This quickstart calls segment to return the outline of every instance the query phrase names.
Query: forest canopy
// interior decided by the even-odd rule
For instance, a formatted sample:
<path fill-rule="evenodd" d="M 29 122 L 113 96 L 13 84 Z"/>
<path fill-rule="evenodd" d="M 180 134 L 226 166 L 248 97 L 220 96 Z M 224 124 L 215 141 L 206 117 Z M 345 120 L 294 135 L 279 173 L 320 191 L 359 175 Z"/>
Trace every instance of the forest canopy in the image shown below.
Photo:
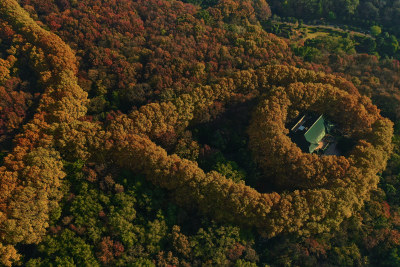
<path fill-rule="evenodd" d="M 394 57 L 397 52 L 395 32 L 385 35 L 376 26 L 371 28 L 372 37 L 349 35 L 339 30 L 335 37 L 325 33 L 302 39 L 300 26 L 277 21 L 271 12 L 309 19 L 322 16 L 343 17 L 361 14 L 359 1 L 336 2 L 241 0 L 192 1 L 142 0 L 101 1 L 95 0 L 2 0 L 0 4 L 0 194 L 0 265 L 35 266 L 190 266 L 341 265 L 346 266 L 375 264 L 385 257 L 384 265 L 400 264 L 400 224 L 398 211 L 399 169 L 399 62 Z M 287 123 L 304 111 L 323 114 L 336 123 L 348 149 L 347 155 L 333 156 L 305 153 L 289 137 Z M 289 26 L 287 38 L 282 36 L 281 25 Z M 376 45 L 369 47 L 366 38 L 371 38 Z M 358 53 L 361 46 L 371 54 Z M 309 18 L 302 13 L 310 9 Z"/>

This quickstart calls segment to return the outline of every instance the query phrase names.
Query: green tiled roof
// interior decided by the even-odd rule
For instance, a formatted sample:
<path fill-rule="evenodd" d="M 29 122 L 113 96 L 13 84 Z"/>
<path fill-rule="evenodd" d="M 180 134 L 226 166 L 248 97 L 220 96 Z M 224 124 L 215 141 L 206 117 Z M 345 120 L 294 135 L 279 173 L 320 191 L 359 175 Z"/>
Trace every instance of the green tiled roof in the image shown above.
<path fill-rule="evenodd" d="M 318 146 L 320 145 L 317 144 L 310 144 L 309 149 L 309 153 L 313 153 Z"/>
<path fill-rule="evenodd" d="M 325 128 L 325 124 L 322 114 L 317 120 L 308 130 L 304 135 L 306 140 L 310 143 L 310 148 L 309 146 L 310 153 L 312 153 L 318 145 L 318 143 L 322 140 L 326 133 Z"/>

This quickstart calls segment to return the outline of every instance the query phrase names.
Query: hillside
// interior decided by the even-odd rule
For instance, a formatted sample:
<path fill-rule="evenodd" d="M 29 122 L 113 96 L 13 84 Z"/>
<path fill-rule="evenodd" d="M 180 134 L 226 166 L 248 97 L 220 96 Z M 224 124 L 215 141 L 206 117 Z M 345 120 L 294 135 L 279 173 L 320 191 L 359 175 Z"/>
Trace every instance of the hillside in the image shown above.
<path fill-rule="evenodd" d="M 358 3 L 346 1 L 343 11 L 332 4 L 328 12 L 313 11 L 308 18 L 301 9 L 315 6 L 312 1 L 293 1 L 237 0 L 178 1 L 174 0 L 126 0 L 110 1 L 88 0 L 3 0 L 0 4 L 0 127 L 0 264 L 6 266 L 363 266 L 398 266 L 400 262 L 399 178 L 400 66 L 393 23 L 378 16 L 375 20 L 391 33 L 363 32 L 347 18 L 352 14 L 363 15 Z M 294 128 L 288 126 L 304 114 L 317 114 L 326 120 L 326 135 L 338 148 L 337 155 L 325 155 L 318 142 L 316 154 L 303 151 L 290 135 Z M 331 18 L 335 26 L 303 24 L 298 19 L 315 20 Z M 332 122 L 334 130 L 328 133 L 328 122 Z M 386 7 L 376 7 L 383 13 Z"/>

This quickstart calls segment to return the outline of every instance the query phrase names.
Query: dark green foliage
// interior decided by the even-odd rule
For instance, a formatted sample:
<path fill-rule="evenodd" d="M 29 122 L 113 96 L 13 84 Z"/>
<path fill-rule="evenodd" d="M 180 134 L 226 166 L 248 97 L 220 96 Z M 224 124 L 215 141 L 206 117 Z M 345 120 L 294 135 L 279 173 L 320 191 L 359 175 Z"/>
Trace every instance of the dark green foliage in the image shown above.
<path fill-rule="evenodd" d="M 246 1 L 197 0 L 177 1 L 140 1 L 56 0 L 52 1 L 20 0 L 21 4 L 46 27 L 61 36 L 77 53 L 80 65 L 77 77 L 82 88 L 89 93 L 88 116 L 83 112 L 71 123 L 61 120 L 42 132 L 31 132 L 39 141 L 32 143 L 24 135 L 14 142 L 26 143 L 28 148 L 46 144 L 48 135 L 57 140 L 50 149 L 68 151 L 71 144 L 79 147 L 79 153 L 63 154 L 63 170 L 68 174 L 60 186 L 60 204 L 49 212 L 47 232 L 38 244 L 15 246 L 23 256 L 18 264 L 29 266 L 263 266 L 398 266 L 400 262 L 400 136 L 394 136 L 395 151 L 385 171 L 379 174 L 381 182 L 363 208 L 349 214 L 340 225 L 340 229 L 319 229 L 311 233 L 284 232 L 273 238 L 267 238 L 251 227 L 219 222 L 199 212 L 199 206 L 193 203 L 177 206 L 177 198 L 187 199 L 185 194 L 175 195 L 182 187 L 167 191 L 150 183 L 153 177 L 119 168 L 109 149 L 119 140 L 107 140 L 108 128 L 122 126 L 113 120 L 122 113 L 129 113 L 149 103 L 156 104 L 145 111 L 150 118 L 142 128 L 160 127 L 162 134 L 150 137 L 175 160 L 167 166 L 162 165 L 164 158 L 160 158 L 154 174 L 177 169 L 184 159 L 192 161 L 186 167 L 221 173 L 231 187 L 225 191 L 227 200 L 235 198 L 234 186 L 249 185 L 263 192 L 270 192 L 273 187 L 257 167 L 248 148 L 249 138 L 246 130 L 261 87 L 269 90 L 273 82 L 258 74 L 262 66 L 278 64 L 338 73 L 354 83 L 363 94 L 372 98 L 392 121 L 400 119 L 398 62 L 394 60 L 379 60 L 374 53 L 386 58 L 399 57 L 398 29 L 391 24 L 399 22 L 398 0 L 385 2 L 348 0 L 332 1 L 268 1 L 287 23 L 277 23 L 279 16 L 271 20 L 268 3 L 262 0 Z M 34 90 L 38 78 L 22 67 L 25 57 L 40 58 L 40 53 L 22 41 L 4 24 L 0 24 L 2 33 L 9 37 L 0 36 L 0 55 L 2 60 L 11 53 L 19 57 L 15 67 L 9 67 L 13 78 L 6 85 L 8 92 Z M 195 110 L 195 120 L 188 119 L 171 126 L 161 120 L 156 105 L 162 102 L 188 100 L 181 95 L 195 98 L 179 104 Z M 299 205 L 285 213 L 288 218 L 274 217 L 290 203 L 287 190 L 278 197 L 269 218 L 274 222 L 287 221 L 290 217 L 307 216 L 299 211 L 317 209 L 299 201 Z M 362 35 L 329 28 L 312 29 L 313 38 L 296 39 L 311 20 L 322 24 L 339 23 L 343 29 L 379 25 Z M 14 96 L 11 101 L 1 106 L 10 116 L 9 108 L 14 108 L 22 120 L 12 126 L 19 131 L 27 113 L 34 115 L 30 96 Z M 291 72 L 285 77 L 283 71 L 277 71 L 274 78 L 282 84 L 296 82 L 302 79 Z M 193 94 L 202 85 L 211 85 L 222 82 L 206 92 L 204 104 Z M 354 147 L 354 140 L 343 138 L 338 145 L 345 155 Z M 218 176 L 205 176 L 209 181 L 201 180 L 191 193 L 200 198 L 208 195 L 196 190 Z M 0 215 L 13 213 L 5 208 L 12 200 L 0 204 Z M 9 160 L 8 165 L 16 169 L 21 162 Z M 252 212 L 264 208 L 261 204 L 248 210 L 244 212 Z M 4 164 L 6 153 L 0 152 L 0 165 Z M 45 110 L 40 116 L 53 115 L 52 110 Z M 312 73 L 316 77 L 328 77 L 325 73 Z M 238 199 L 239 211 L 246 199 Z M 321 216 L 319 212 L 305 219 L 313 223 L 311 217 Z M 85 126 L 94 120 L 94 130 Z M 289 39 L 283 40 L 263 30 Z M 0 118 L 1 129 L 7 115 Z M 43 67 L 38 59 L 34 68 Z M 70 134 L 73 142 L 63 140 Z M 16 46 L 26 49 L 15 53 Z M 234 79 L 242 70 L 242 79 Z M 30 181 L 18 181 L 21 187 Z M 179 175 L 165 182 L 175 182 Z M 99 146 L 107 147 L 98 154 Z M 140 163 L 132 161 L 128 164 L 136 166 Z M 308 80 L 310 73 L 302 70 Z M 136 129 L 126 128 L 129 134 Z M 64 123 L 72 128 L 61 128 Z M 124 141 L 125 135 L 116 136 Z M 377 27 L 386 31 L 382 35 Z M 21 105 L 26 99 L 28 106 Z M 187 180 L 184 185 L 195 182 Z M 103 161 L 96 161 L 98 155 Z"/>
<path fill-rule="evenodd" d="M 304 45 L 306 46 L 293 46 L 292 48 L 294 52 L 296 55 L 301 57 L 305 59 L 303 60 L 310 62 L 314 61 L 319 57 L 321 56 L 321 51 L 318 49 L 314 47 L 308 46 Z"/>
<path fill-rule="evenodd" d="M 3 164 L 4 157 L 7 155 L 5 152 L 0 152 L 0 164 Z"/>
<path fill-rule="evenodd" d="M 186 212 L 167 202 L 167 195 L 161 190 L 154 187 L 141 176 L 136 176 L 127 171 L 121 172 L 115 180 L 101 168 L 94 170 L 83 166 L 81 162 L 67 164 L 69 181 L 75 184 L 66 195 L 61 218 L 51 226 L 51 230 L 47 237 L 37 246 L 37 251 L 33 254 L 41 256 L 26 261 L 26 266 L 57 266 L 61 265 L 82 266 L 93 266 L 106 265 L 112 263 L 124 266 L 152 266 L 156 262 L 161 265 L 166 262 L 199 263 L 206 263 L 220 265 L 239 263 L 253 264 L 259 260 L 254 250 L 240 236 L 240 229 L 229 225 L 223 226 L 205 221 L 198 221 L 197 215 L 191 216 Z M 241 172 L 228 168 L 228 172 L 232 172 L 232 179 L 241 179 Z M 176 223 L 186 223 L 180 228 Z M 235 166 L 234 162 L 230 163 L 230 167 Z"/>
<path fill-rule="evenodd" d="M 321 51 L 327 52 L 328 51 L 335 54 L 339 54 L 339 55 L 344 53 L 348 54 L 352 54 L 355 53 L 353 40 L 347 37 L 337 36 L 321 36 L 323 37 L 319 37 L 311 39 L 306 40 L 306 41 L 304 45 L 307 47 L 315 48 Z"/>
<path fill-rule="evenodd" d="M 236 162 L 231 161 L 227 161 L 226 163 L 219 162 L 214 166 L 214 170 L 220 173 L 226 177 L 227 178 L 233 180 L 233 181 L 238 183 L 242 181 L 243 181 L 246 176 L 246 174 L 244 170 L 239 169 L 239 168 Z"/>
<path fill-rule="evenodd" d="M 189 3 L 193 4 L 198 5 L 204 8 L 211 7 L 217 4 L 218 4 L 219 0 L 184 0 L 183 2 Z"/>
<path fill-rule="evenodd" d="M 100 266 L 96 259 L 93 252 L 93 248 L 71 230 L 66 229 L 57 235 L 53 236 L 47 236 L 38 247 L 38 251 L 43 254 L 42 258 L 29 260 L 26 265 L 29 266 Z"/>
<path fill-rule="evenodd" d="M 357 47 L 358 52 L 363 53 L 367 53 L 371 54 L 374 52 L 375 52 L 377 45 L 374 39 L 367 37 L 362 39 Z"/>

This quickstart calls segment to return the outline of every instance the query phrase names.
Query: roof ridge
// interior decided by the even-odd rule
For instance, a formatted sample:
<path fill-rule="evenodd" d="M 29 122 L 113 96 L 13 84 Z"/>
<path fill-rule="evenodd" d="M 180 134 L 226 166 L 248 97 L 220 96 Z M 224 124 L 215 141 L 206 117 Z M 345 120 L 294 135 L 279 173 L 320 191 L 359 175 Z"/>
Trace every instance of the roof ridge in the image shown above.
<path fill-rule="evenodd" d="M 312 128 L 321 118 L 322 117 L 324 116 L 322 115 L 320 115 L 316 121 L 311 125 L 305 133 L 304 135 L 306 135 Z"/>

